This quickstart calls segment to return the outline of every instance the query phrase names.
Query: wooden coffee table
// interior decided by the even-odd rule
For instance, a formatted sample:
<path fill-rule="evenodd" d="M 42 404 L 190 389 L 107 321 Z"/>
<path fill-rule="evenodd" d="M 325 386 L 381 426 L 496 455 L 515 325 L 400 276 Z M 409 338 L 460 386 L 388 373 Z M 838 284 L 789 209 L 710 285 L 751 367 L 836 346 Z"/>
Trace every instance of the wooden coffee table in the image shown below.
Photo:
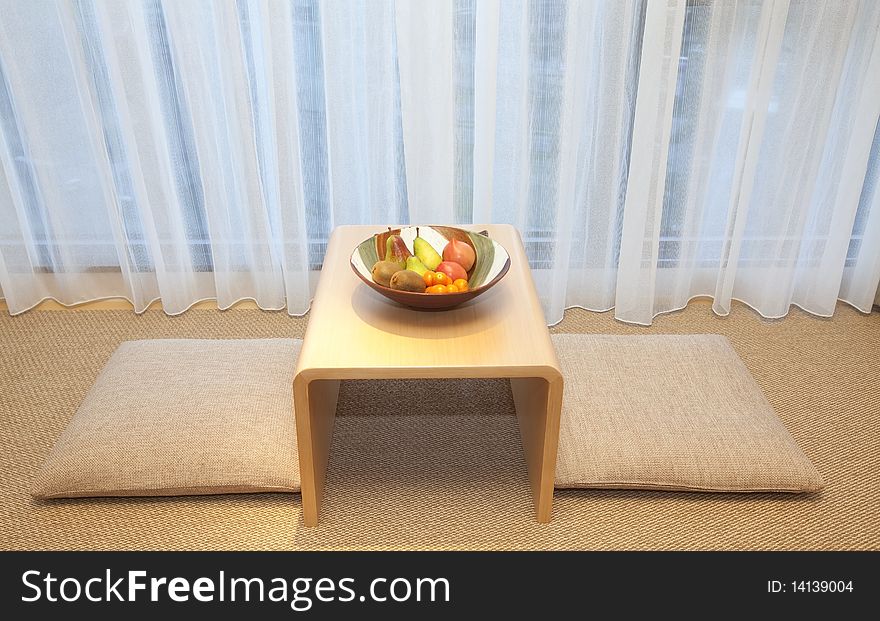
<path fill-rule="evenodd" d="M 331 442 L 340 379 L 459 378 L 510 378 L 538 522 L 550 522 L 563 388 L 563 380 L 518 231 L 510 225 L 468 226 L 475 231 L 485 230 L 508 250 L 512 265 L 507 275 L 490 290 L 461 306 L 446 311 L 428 312 L 403 308 L 366 287 L 351 270 L 348 259 L 357 244 L 384 228 L 379 226 L 337 226 L 331 235 L 294 379 L 294 394 L 304 520 L 306 526 L 317 526 Z"/>

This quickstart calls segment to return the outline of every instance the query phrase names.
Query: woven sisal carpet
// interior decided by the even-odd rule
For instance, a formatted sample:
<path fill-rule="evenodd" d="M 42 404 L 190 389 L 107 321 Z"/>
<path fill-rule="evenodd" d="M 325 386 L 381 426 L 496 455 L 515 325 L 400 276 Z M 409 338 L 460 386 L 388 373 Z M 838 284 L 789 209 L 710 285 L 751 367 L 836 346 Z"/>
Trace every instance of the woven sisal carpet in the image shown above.
<path fill-rule="evenodd" d="M 3 476 L 0 511 L 0 549 L 879 549 L 880 538 L 880 312 L 865 316 L 842 304 L 833 319 L 818 319 L 795 309 L 782 321 L 766 321 L 739 304 L 728 318 L 715 317 L 706 301 L 694 301 L 686 310 L 657 318 L 650 329 L 615 322 L 611 316 L 572 309 L 553 332 L 641 334 L 656 333 L 720 333 L 728 337 L 793 435 L 825 479 L 827 490 L 815 496 L 698 494 L 634 491 L 556 491 L 553 523 L 539 526 L 534 518 L 508 383 L 494 380 L 447 381 L 349 382 L 342 389 L 320 528 L 303 528 L 299 495 L 275 494 L 151 499 L 85 499 L 36 503 L 28 494 L 36 470 L 115 347 L 124 340 L 151 338 L 221 338 L 302 337 L 306 321 L 278 312 L 192 310 L 176 318 L 152 310 L 139 317 L 128 311 L 32 312 L 16 317 L 0 314 L 0 463 Z"/>

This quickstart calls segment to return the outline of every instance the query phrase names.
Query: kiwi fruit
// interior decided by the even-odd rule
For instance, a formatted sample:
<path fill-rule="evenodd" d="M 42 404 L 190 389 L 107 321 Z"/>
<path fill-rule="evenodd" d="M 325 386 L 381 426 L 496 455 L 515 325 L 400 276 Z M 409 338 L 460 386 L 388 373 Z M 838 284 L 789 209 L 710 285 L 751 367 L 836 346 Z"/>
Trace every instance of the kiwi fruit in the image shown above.
<path fill-rule="evenodd" d="M 392 275 L 390 282 L 390 286 L 392 289 L 411 292 L 424 293 L 426 288 L 424 278 L 416 272 L 409 270 L 401 270 Z"/>
<path fill-rule="evenodd" d="M 399 263 L 392 261 L 383 261 L 385 260 L 376 262 L 372 267 L 371 274 L 374 281 L 382 286 L 389 287 L 392 276 L 397 272 L 401 270 Z"/>

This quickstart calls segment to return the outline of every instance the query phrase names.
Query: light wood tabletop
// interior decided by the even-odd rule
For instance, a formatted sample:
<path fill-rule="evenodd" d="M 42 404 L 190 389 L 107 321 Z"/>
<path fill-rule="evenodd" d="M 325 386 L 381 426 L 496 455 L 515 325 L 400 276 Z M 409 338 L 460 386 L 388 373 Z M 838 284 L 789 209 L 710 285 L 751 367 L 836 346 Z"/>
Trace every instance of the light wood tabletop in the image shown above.
<path fill-rule="evenodd" d="M 329 454 L 339 381 L 346 379 L 454 378 L 496 377 L 510 379 L 539 522 L 550 521 L 563 386 L 562 377 L 518 231 L 510 225 L 467 226 L 468 230 L 483 231 L 503 245 L 512 258 L 509 273 L 491 289 L 457 308 L 433 312 L 408 309 L 374 292 L 357 278 L 349 264 L 350 255 L 358 244 L 384 226 L 338 226 L 331 235 L 295 375 L 294 390 L 304 521 L 306 526 L 316 526 Z"/>

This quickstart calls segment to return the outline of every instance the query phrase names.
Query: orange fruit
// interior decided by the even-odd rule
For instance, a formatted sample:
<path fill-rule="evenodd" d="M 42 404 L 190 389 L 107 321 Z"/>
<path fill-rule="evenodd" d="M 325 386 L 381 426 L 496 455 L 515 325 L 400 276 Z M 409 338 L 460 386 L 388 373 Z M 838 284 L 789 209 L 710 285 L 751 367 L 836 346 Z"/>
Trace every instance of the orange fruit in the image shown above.
<path fill-rule="evenodd" d="M 425 280 L 426 287 L 430 287 L 436 284 L 435 276 L 436 276 L 435 272 L 428 270 L 423 275 L 424 282 Z"/>
<path fill-rule="evenodd" d="M 447 286 L 440 284 L 436 285 L 432 285 L 426 289 L 426 293 L 431 294 L 445 294 L 447 291 Z"/>
<path fill-rule="evenodd" d="M 447 274 L 440 272 L 436 272 L 434 275 L 434 281 L 436 285 L 448 285 L 452 282 Z"/>
<path fill-rule="evenodd" d="M 463 279 L 457 279 L 452 283 L 460 292 L 467 291 L 469 287 L 467 280 Z"/>
<path fill-rule="evenodd" d="M 455 293 L 460 292 L 458 288 L 455 284 L 451 284 L 447 286 L 447 293 Z"/>

